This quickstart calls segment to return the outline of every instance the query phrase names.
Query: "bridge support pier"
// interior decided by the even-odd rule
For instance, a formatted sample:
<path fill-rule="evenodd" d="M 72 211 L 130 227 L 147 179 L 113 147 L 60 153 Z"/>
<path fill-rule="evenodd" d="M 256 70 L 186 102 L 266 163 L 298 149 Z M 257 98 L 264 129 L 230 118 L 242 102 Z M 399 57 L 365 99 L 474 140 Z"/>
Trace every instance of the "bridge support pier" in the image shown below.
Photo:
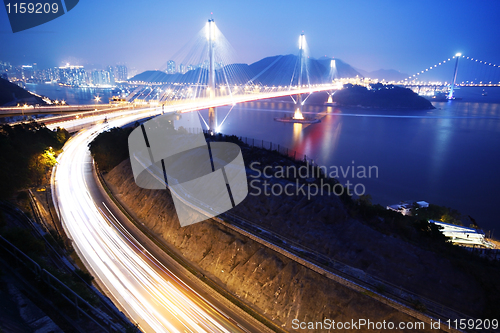
<path fill-rule="evenodd" d="M 458 63 L 460 56 L 461 58 L 461 53 L 457 53 L 456 56 L 456 62 L 455 64 L 453 77 L 451 83 L 450 90 L 448 96 L 448 98 L 449 100 L 454 99 L 454 90 L 456 82 L 457 75 L 458 69 Z"/>
<path fill-rule="evenodd" d="M 305 37 L 303 33 L 299 38 L 299 64 L 300 68 L 299 70 L 298 85 L 298 89 L 302 88 L 303 63 L 303 50 L 305 46 Z M 302 112 L 302 98 L 301 94 L 298 94 L 297 99 L 297 107 L 294 114 L 293 119 L 298 120 L 303 120 L 304 118 Z"/>
<path fill-rule="evenodd" d="M 329 93 L 329 96 L 327 102 L 328 104 L 332 104 L 333 103 L 332 94 Z"/>
<path fill-rule="evenodd" d="M 217 132 L 217 112 L 216 107 L 211 107 L 210 109 L 209 107 L 208 122 L 209 128 L 211 133 L 214 134 Z"/>
<path fill-rule="evenodd" d="M 302 97 L 300 93 L 297 97 L 297 107 L 294 114 L 293 119 L 298 120 L 303 120 L 304 118 L 303 114 L 302 113 Z"/>

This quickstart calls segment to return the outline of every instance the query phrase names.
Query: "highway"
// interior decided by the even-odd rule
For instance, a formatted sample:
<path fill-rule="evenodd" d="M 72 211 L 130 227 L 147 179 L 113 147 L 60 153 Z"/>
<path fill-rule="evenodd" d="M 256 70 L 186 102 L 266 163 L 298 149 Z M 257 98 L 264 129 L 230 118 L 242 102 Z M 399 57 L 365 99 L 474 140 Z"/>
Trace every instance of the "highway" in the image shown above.
<path fill-rule="evenodd" d="M 261 332 L 269 330 L 263 325 L 229 304 L 210 295 L 196 279 L 188 276 L 183 268 L 161 250 L 129 221 L 99 186 L 94 178 L 93 167 L 88 145 L 99 133 L 113 127 L 120 127 L 132 122 L 166 112 L 188 112 L 206 108 L 210 106 L 218 106 L 265 98 L 282 96 L 291 92 L 276 91 L 276 92 L 248 95 L 208 101 L 188 101 L 184 104 L 137 110 L 129 110 L 51 123 L 48 127 L 83 128 L 67 142 L 58 158 L 58 162 L 52 174 L 52 186 L 53 200 L 61 222 L 79 257 L 95 278 L 101 288 L 140 328 L 144 332 Z M 331 85 L 314 88 L 314 91 L 331 89 Z M 311 88 L 297 89 L 296 92 L 311 92 Z M 109 122 L 102 122 L 105 116 Z"/>
<path fill-rule="evenodd" d="M 332 91 L 341 89 L 342 84 L 337 83 L 335 84 L 326 84 L 316 85 L 300 88 L 295 87 L 291 89 L 288 87 L 271 87 L 263 88 L 263 91 L 253 91 L 242 94 L 238 94 L 226 96 L 221 96 L 213 98 L 182 99 L 165 102 L 164 106 L 156 101 L 154 105 L 149 105 L 151 110 L 156 106 L 157 114 L 161 113 L 162 108 L 164 112 L 173 112 L 184 113 L 207 109 L 211 107 L 217 107 L 258 100 L 294 95 L 301 94 L 308 94 L 323 91 Z M 131 104 L 129 105 L 107 107 L 104 105 L 100 105 L 101 109 L 97 111 L 86 111 L 74 112 L 71 114 L 59 115 L 61 111 L 54 111 L 51 116 L 35 119 L 35 121 L 42 122 L 52 129 L 59 126 L 68 129 L 66 130 L 80 129 L 86 126 L 91 122 L 89 119 L 100 120 L 112 118 L 117 116 L 132 115 L 145 111 L 146 106 L 138 106 Z M 133 107 L 143 107 L 143 109 L 133 109 Z M 19 121 L 10 124 L 15 124 L 25 122 Z M 64 105 L 57 108 L 64 109 Z M 34 110 L 33 115 L 38 113 Z M 2 112 L 2 108 L 0 108 L 0 115 Z M 38 111 L 39 108 L 33 109 Z M 18 108 L 23 110 L 26 108 Z"/>
<path fill-rule="evenodd" d="M 59 156 L 52 182 L 54 200 L 65 230 L 79 256 L 108 295 L 144 332 L 261 332 L 262 328 L 259 323 L 248 322 L 219 302 L 215 300 L 194 285 L 187 285 L 191 280 L 185 276 L 183 270 L 176 267 L 172 260 L 139 231 L 133 229 L 127 219 L 98 188 L 92 170 L 92 161 L 87 145 L 101 131 L 109 127 L 120 126 L 144 117 L 154 111 L 115 119 L 106 124 L 99 124 L 79 132 L 65 145 L 63 153 Z"/>

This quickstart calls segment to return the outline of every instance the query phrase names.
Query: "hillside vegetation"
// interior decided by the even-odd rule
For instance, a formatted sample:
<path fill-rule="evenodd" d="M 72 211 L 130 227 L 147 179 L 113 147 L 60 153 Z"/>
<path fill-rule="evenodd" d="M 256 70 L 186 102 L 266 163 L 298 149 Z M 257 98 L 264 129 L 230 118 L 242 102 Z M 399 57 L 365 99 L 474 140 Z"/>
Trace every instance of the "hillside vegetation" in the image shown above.
<path fill-rule="evenodd" d="M 33 122 L 13 126 L 7 125 L 0 126 L 0 162 L 0 198 L 3 199 L 9 198 L 13 193 L 26 187 L 39 185 L 46 181 L 47 172 L 56 164 L 56 156 L 58 152 L 69 138 L 69 134 L 66 130 L 59 128 L 53 131 L 40 124 Z"/>
<path fill-rule="evenodd" d="M 390 85 L 384 85 L 380 83 L 370 85 L 370 89 L 363 86 L 348 84 L 344 85 L 344 89 L 337 91 L 333 96 L 333 101 L 342 106 L 356 106 L 380 108 L 401 109 L 414 109 L 418 110 L 435 109 L 431 102 L 415 93 L 411 89 Z"/>

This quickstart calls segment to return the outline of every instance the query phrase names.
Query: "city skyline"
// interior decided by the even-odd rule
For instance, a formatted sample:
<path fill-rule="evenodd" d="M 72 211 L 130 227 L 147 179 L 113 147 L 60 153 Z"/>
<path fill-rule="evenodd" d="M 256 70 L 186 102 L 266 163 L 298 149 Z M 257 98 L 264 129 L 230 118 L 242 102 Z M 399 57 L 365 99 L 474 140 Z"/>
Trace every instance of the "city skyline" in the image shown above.
<path fill-rule="evenodd" d="M 237 52 L 235 61 L 249 64 L 268 56 L 296 53 L 297 37 L 303 30 L 307 37 L 312 57 L 332 56 L 343 60 L 356 68 L 371 71 L 383 68 L 412 73 L 459 52 L 489 61 L 500 62 L 498 46 L 493 44 L 495 33 L 500 27 L 495 15 L 499 3 L 487 0 L 479 6 L 473 6 L 464 1 L 457 1 L 452 6 L 444 1 L 435 2 L 401 3 L 393 1 L 372 2 L 358 1 L 358 7 L 345 3 L 331 3 L 320 1 L 305 6 L 298 2 L 276 3 L 255 2 L 252 7 L 243 4 L 218 2 L 209 4 L 198 2 L 183 4 L 152 2 L 138 9 L 136 3 L 125 1 L 119 6 L 109 3 L 82 2 L 72 11 L 56 20 L 35 28 L 15 34 L 11 33 L 5 10 L 0 25 L 0 44 L 12 46 L 0 50 L 0 59 L 18 65 L 37 62 L 42 67 L 60 66 L 67 63 L 89 67 L 104 67 L 108 64 L 122 63 L 139 73 L 145 70 L 163 69 L 178 51 L 202 29 L 211 12 L 220 29 Z"/>

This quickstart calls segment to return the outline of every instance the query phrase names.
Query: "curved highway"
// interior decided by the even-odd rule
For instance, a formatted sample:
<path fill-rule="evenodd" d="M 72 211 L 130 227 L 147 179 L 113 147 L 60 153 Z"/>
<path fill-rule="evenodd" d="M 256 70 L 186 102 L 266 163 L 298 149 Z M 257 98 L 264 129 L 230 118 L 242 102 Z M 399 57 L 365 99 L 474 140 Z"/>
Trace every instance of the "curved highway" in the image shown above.
<path fill-rule="evenodd" d="M 148 332 L 262 332 L 262 326 L 252 320 L 247 321 L 199 289 L 172 260 L 139 231 L 134 230 L 127 219 L 102 192 L 96 182 L 92 170 L 92 160 L 87 147 L 96 135 L 108 127 L 121 126 L 156 113 L 152 110 L 148 112 L 111 120 L 108 124 L 99 124 L 81 131 L 69 140 L 58 160 L 58 165 L 54 171 L 52 183 L 54 200 L 63 225 L 79 256 L 93 274 L 100 285 L 117 304 L 132 320 L 138 323 L 141 331 Z"/>
<path fill-rule="evenodd" d="M 149 108 L 141 110 L 128 110 L 105 115 L 94 116 L 58 123 L 52 123 L 49 128 L 60 126 L 79 129 L 94 124 L 82 129 L 67 142 L 52 175 L 52 186 L 53 200 L 63 226 L 80 258 L 91 272 L 100 286 L 117 305 L 145 332 L 261 332 L 269 330 L 260 323 L 244 314 L 240 309 L 233 311 L 227 301 L 220 302 L 208 294 L 199 285 L 200 281 L 193 281 L 178 265 L 143 234 L 137 230 L 99 187 L 94 178 L 91 157 L 87 146 L 99 133 L 111 127 L 119 127 L 137 120 L 161 114 L 161 108 Z M 216 100 L 189 101 L 183 105 L 169 106 L 163 110 L 170 113 L 175 109 L 187 112 L 217 106 L 287 95 L 291 91 L 272 91 L 270 92 L 228 97 Z M 328 85 L 296 89 L 294 93 L 310 93 L 314 91 L 330 90 L 334 87 Z M 108 123 L 101 123 L 104 118 L 108 118 Z"/>

